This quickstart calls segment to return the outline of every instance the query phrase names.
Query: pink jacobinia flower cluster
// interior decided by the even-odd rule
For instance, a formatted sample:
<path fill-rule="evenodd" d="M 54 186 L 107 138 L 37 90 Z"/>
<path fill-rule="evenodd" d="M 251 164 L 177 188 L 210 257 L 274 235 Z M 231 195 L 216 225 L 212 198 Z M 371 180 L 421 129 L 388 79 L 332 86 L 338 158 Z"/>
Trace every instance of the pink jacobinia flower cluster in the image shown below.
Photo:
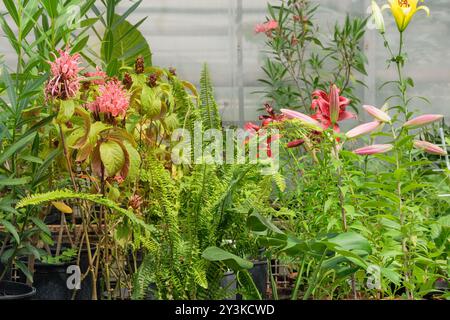
<path fill-rule="evenodd" d="M 269 36 L 271 31 L 277 29 L 278 27 L 278 22 L 274 20 L 269 20 L 268 22 L 261 24 L 257 24 L 255 27 L 255 33 L 265 33 Z"/>
<path fill-rule="evenodd" d="M 112 115 L 114 117 L 120 116 L 124 116 L 129 106 L 129 97 L 126 91 L 121 83 L 117 80 L 113 80 L 99 86 L 99 94 L 95 100 L 95 101 L 89 104 L 89 109 L 94 112 L 108 114 Z"/>
<path fill-rule="evenodd" d="M 80 56 L 79 54 L 70 55 L 68 51 L 60 49 L 58 52 L 60 57 L 55 57 L 55 62 L 50 62 L 51 77 L 46 86 L 45 90 L 47 98 L 69 99 L 75 97 L 80 87 L 79 74 L 80 69 L 78 65 Z"/>
<path fill-rule="evenodd" d="M 97 79 L 93 79 L 91 82 L 96 85 L 101 85 L 105 84 L 107 76 L 107 74 L 103 71 L 102 71 L 100 67 L 96 66 L 96 71 L 92 72 L 86 72 L 84 75 L 89 78 L 95 78 Z"/>

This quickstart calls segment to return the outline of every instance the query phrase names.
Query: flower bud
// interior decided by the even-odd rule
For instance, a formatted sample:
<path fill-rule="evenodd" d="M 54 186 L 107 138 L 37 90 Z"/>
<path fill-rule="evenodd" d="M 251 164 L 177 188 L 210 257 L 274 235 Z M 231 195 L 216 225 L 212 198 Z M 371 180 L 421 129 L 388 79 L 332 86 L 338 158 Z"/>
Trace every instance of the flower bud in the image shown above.
<path fill-rule="evenodd" d="M 378 145 L 373 145 L 360 148 L 353 151 L 355 154 L 360 155 L 369 155 L 380 154 L 385 153 L 390 151 L 394 148 L 393 145 L 389 144 L 380 144 Z"/>
<path fill-rule="evenodd" d="M 412 119 L 406 122 L 403 126 L 404 128 L 411 129 L 419 128 L 443 119 L 444 115 L 434 114 L 425 114 Z"/>

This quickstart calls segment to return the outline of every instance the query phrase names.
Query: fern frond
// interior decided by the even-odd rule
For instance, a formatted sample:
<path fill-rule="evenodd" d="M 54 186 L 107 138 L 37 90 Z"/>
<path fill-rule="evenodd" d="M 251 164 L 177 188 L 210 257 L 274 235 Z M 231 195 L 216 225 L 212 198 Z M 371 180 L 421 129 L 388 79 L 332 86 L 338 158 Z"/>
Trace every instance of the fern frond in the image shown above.
<path fill-rule="evenodd" d="M 222 129 L 222 125 L 218 107 L 216 101 L 214 97 L 214 92 L 208 68 L 207 64 L 204 64 L 203 68 L 201 72 L 200 85 L 200 99 L 201 103 L 202 117 L 203 125 L 205 129 Z"/>
<path fill-rule="evenodd" d="M 76 199 L 83 200 L 95 203 L 106 207 L 118 213 L 123 215 L 129 219 L 132 223 L 140 226 L 149 231 L 154 231 L 153 227 L 147 224 L 136 216 L 132 211 L 122 208 L 117 204 L 111 200 L 95 194 L 89 194 L 71 191 L 71 190 L 66 189 L 64 190 L 57 190 L 44 193 L 39 193 L 27 196 L 23 198 L 17 203 L 16 207 L 17 209 L 32 205 L 39 205 L 46 202 L 62 200 L 67 199 Z"/>
<path fill-rule="evenodd" d="M 206 266 L 207 264 L 205 260 L 199 260 L 193 264 L 192 273 L 196 283 L 197 284 L 201 287 L 205 289 L 209 288 L 208 287 L 208 283 L 206 275 Z"/>
<path fill-rule="evenodd" d="M 284 192 L 286 188 L 286 183 L 285 179 L 281 174 L 277 172 L 272 176 L 274 181 L 278 188 L 281 192 Z"/>

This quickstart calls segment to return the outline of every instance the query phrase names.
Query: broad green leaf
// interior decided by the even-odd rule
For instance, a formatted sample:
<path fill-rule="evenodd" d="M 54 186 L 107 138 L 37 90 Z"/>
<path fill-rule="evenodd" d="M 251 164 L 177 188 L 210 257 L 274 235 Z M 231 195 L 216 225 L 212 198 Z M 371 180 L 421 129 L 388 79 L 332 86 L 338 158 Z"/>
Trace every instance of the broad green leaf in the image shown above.
<path fill-rule="evenodd" d="M 216 262 L 222 262 L 232 270 L 237 271 L 244 269 L 249 269 L 253 267 L 253 263 L 247 260 L 241 258 L 220 248 L 212 246 L 205 249 L 202 255 L 203 258 L 209 261 Z"/>
<path fill-rule="evenodd" d="M 141 158 L 138 151 L 127 141 L 124 141 L 123 143 L 128 153 L 130 161 L 130 164 L 128 172 L 127 179 L 129 181 L 134 181 L 139 175 L 139 171 L 141 163 Z"/>
<path fill-rule="evenodd" d="M 108 141 L 100 144 L 100 157 L 103 164 L 105 168 L 105 172 L 107 176 L 112 177 L 114 176 L 121 170 L 125 163 L 125 155 L 120 145 L 113 141 Z"/>
<path fill-rule="evenodd" d="M 75 109 L 75 102 L 72 100 L 61 100 L 60 105 L 59 111 L 58 112 L 57 119 L 58 123 L 64 123 L 70 120 L 72 117 L 74 113 Z"/>
<path fill-rule="evenodd" d="M 257 212 L 254 212 L 249 216 L 247 221 L 247 225 L 251 231 L 256 232 L 260 232 L 271 231 L 278 234 L 283 234 L 283 232 L 270 221 Z"/>
<path fill-rule="evenodd" d="M 143 86 L 141 96 L 141 101 L 142 109 L 143 113 L 144 113 L 150 117 L 156 116 L 156 115 L 160 114 L 162 106 L 161 101 L 161 99 L 156 96 L 155 91 L 151 88 L 147 86 Z"/>
<path fill-rule="evenodd" d="M 324 242 L 331 244 L 336 245 L 336 247 L 342 250 L 351 251 L 355 251 L 366 254 L 370 254 L 372 251 L 370 244 L 366 238 L 359 234 L 355 232 L 345 232 L 347 233 L 342 233 Z"/>
<path fill-rule="evenodd" d="M 121 16 L 115 14 L 112 24 L 114 28 L 111 33 L 107 33 L 101 47 L 101 56 L 103 60 L 108 63 L 116 58 L 121 66 L 132 66 L 134 63 L 137 56 L 142 56 L 147 66 L 150 66 L 152 63 L 151 59 L 152 55 L 148 44 L 145 38 L 138 29 L 127 21 L 124 20 L 116 25 L 114 25 L 116 21 L 120 21 Z"/>

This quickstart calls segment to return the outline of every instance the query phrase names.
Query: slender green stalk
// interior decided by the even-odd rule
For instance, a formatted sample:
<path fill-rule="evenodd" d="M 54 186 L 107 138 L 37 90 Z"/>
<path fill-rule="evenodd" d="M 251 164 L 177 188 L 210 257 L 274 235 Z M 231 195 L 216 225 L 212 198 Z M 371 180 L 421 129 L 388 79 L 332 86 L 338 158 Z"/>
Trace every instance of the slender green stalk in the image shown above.
<path fill-rule="evenodd" d="M 303 276 L 304 267 L 306 260 L 306 255 L 302 262 L 301 267 L 298 273 L 294 289 L 293 293 L 291 297 L 291 300 L 298 300 L 299 289 L 303 279 L 302 274 Z"/>

